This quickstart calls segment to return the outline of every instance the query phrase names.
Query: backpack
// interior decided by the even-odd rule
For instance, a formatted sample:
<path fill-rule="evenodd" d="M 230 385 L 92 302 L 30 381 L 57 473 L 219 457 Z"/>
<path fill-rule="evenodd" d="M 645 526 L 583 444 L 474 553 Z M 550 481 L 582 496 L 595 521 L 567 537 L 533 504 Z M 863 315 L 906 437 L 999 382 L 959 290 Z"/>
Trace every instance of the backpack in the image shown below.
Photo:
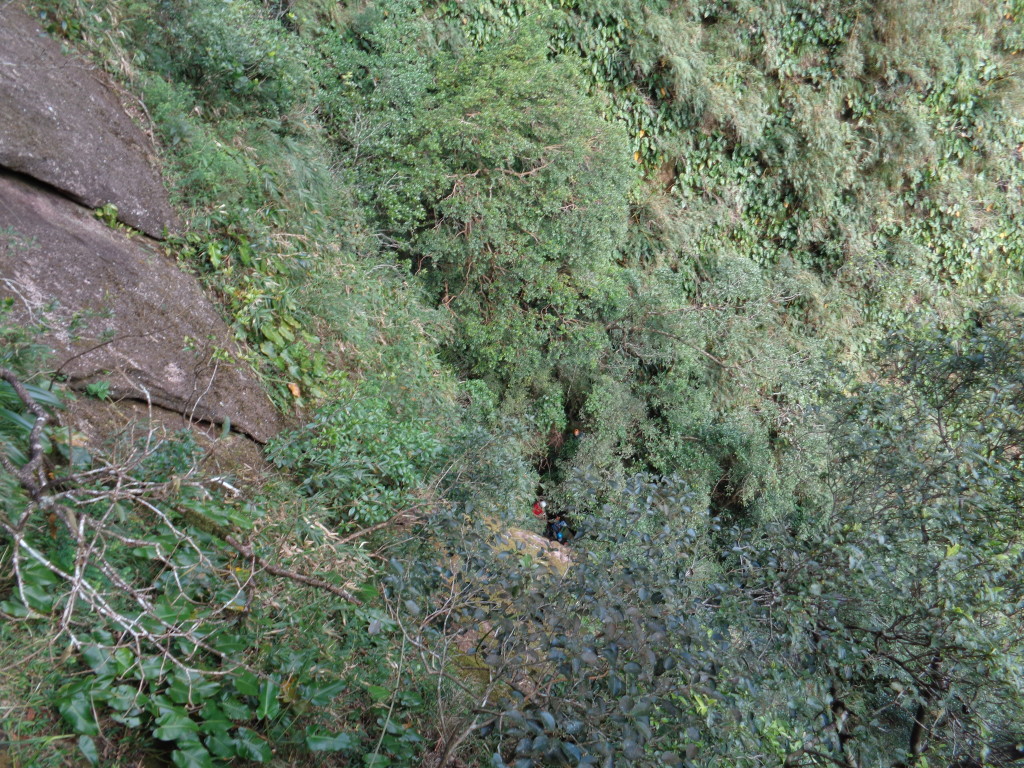
<path fill-rule="evenodd" d="M 549 539 L 556 541 L 560 543 L 564 543 L 568 533 L 566 520 L 553 520 L 548 523 L 546 535 Z"/>

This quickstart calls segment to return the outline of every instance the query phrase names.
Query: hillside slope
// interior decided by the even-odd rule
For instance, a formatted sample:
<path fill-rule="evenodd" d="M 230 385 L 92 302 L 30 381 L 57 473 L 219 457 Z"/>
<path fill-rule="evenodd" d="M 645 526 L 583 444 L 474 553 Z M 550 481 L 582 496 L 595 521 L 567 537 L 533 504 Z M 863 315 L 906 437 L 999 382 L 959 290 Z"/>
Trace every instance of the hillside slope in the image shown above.
<path fill-rule="evenodd" d="M 7 2 L 0 27 L 0 258 L 6 302 L 0 318 L 0 700 L 8 761 L 18 764 L 331 765 L 632 765 L 970 768 L 1020 761 L 1024 674 L 1020 440 L 1024 437 L 1020 63 L 1023 15 L 1017 4 L 787 0 L 781 3 L 500 0 L 259 3 L 253 0 L 43 0 L 30 18 Z M 530 508 L 540 496 L 584 533 L 549 566 Z"/>

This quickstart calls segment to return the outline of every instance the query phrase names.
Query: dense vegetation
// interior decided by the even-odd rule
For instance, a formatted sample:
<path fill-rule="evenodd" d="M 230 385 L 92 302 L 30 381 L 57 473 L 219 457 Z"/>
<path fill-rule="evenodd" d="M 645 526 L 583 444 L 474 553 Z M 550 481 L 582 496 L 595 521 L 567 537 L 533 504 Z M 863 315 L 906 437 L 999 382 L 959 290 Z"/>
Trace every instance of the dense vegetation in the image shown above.
<path fill-rule="evenodd" d="M 1024 8 L 1018 0 L 991 2 L 496 0 L 259 3 L 252 0 L 46 0 L 37 7 L 46 28 L 108 68 L 143 103 L 188 231 L 166 247 L 210 288 L 280 408 L 300 416 L 266 451 L 275 469 L 260 481 L 209 476 L 195 438 L 140 430 L 87 455 L 57 419 L 68 394 L 50 376 L 30 330 L 2 321 L 0 581 L 4 727 L 14 765 L 127 764 L 147 751 L 175 765 L 461 765 L 986 766 L 1024 760 L 1024 543 L 1018 511 L 1022 499 L 1024 130 L 1020 101 Z M 538 492 L 583 526 L 567 570 L 516 541 Z"/>

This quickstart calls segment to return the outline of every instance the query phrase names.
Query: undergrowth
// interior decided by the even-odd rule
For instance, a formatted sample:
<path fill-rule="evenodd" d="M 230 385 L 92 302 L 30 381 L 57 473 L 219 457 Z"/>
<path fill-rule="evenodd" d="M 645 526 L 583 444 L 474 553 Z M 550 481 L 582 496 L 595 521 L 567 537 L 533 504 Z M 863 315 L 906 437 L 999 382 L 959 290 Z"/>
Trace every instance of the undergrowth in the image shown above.
<path fill-rule="evenodd" d="M 164 248 L 208 287 L 277 406 L 297 423 L 271 444 L 269 480 L 242 488 L 205 470 L 203 445 L 144 425 L 130 438 L 85 450 L 56 413 L 68 393 L 50 386 L 31 330 L 1 323 L 3 511 L 1 660 L 13 669 L 0 687 L 10 757 L 17 764 L 118 764 L 148 754 L 184 767 L 234 762 L 403 766 L 461 753 L 494 765 L 591 764 L 603 758 L 676 765 L 708 753 L 708 760 L 838 761 L 854 730 L 872 756 L 906 731 L 906 765 L 946 746 L 913 741 L 914 706 L 936 713 L 952 675 L 874 623 L 865 629 L 841 609 L 847 587 L 870 624 L 874 608 L 907 623 L 922 648 L 940 636 L 966 655 L 926 601 L 905 603 L 876 576 L 893 542 L 936 568 L 952 568 L 960 544 L 913 540 L 913 526 L 876 538 L 866 497 L 846 497 L 825 432 L 840 402 L 874 410 L 837 430 L 863 446 L 865 477 L 884 474 L 886 446 L 911 466 L 929 466 L 932 433 L 889 429 L 909 407 L 896 391 L 869 403 L 879 341 L 903 326 L 924 328 L 901 349 L 913 360 L 985 367 L 956 357 L 963 338 L 1012 359 L 1000 341 L 1014 322 L 982 318 L 979 300 L 1020 289 L 1020 3 L 955 3 L 937 19 L 932 5 L 801 0 L 772 5 L 714 2 L 322 2 L 54 0 L 39 4 L 46 29 L 94 57 L 139 98 L 185 227 Z M 539 490 L 594 531 L 565 580 L 552 582 L 544 562 L 500 538 L 523 517 Z M 973 719 L 1016 675 L 1009 651 L 1000 672 L 942 710 L 953 743 L 978 747 L 990 733 Z M 994 457 L 976 472 L 1012 499 L 1013 472 Z M 984 524 L 971 528 L 983 560 L 999 536 Z M 960 413 L 962 433 L 1000 442 Z M 841 393 L 832 392 L 838 362 L 854 374 Z M 870 674 L 843 661 L 848 653 L 872 658 Z M 774 654 L 784 661 L 759 669 L 750 660 Z M 896 565 L 908 585 L 926 572 Z M 0 248 L 18 248 L 15 234 L 0 233 Z M 994 553 L 991 573 L 1011 579 Z"/>

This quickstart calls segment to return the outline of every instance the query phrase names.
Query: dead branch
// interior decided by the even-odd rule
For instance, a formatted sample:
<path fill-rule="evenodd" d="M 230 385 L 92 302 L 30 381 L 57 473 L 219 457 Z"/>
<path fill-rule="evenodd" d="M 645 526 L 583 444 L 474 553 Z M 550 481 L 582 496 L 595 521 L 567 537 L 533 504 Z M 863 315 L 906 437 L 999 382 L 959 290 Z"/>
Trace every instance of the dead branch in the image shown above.
<path fill-rule="evenodd" d="M 230 535 L 225 535 L 223 540 L 234 548 L 244 557 L 248 558 L 265 571 L 273 575 L 285 578 L 310 586 L 328 591 L 354 604 L 362 605 L 362 601 L 344 589 L 319 578 L 308 576 L 273 565 L 260 556 L 255 554 L 250 545 L 240 542 Z"/>
<path fill-rule="evenodd" d="M 418 504 L 404 510 L 381 522 L 360 530 L 348 536 L 338 540 L 337 544 L 346 544 L 356 539 L 361 538 L 386 527 L 408 516 L 414 511 L 421 508 L 423 504 Z"/>
<path fill-rule="evenodd" d="M 225 586 L 244 594 L 249 591 L 257 567 L 274 576 L 329 592 L 357 605 L 362 602 L 348 591 L 325 580 L 274 565 L 255 553 L 252 544 L 241 541 L 237 533 L 189 509 L 175 508 L 185 522 L 174 519 L 168 508 L 187 489 L 209 496 L 209 485 L 232 488 L 218 478 L 207 480 L 198 477 L 194 466 L 165 482 L 139 480 L 136 471 L 161 448 L 153 428 L 124 455 L 88 469 L 46 479 L 43 469 L 44 431 L 51 418 L 13 371 L 0 367 L 0 377 L 10 385 L 27 411 L 35 417 L 28 439 L 28 461 L 20 468 L 0 449 L 0 466 L 14 477 L 29 497 L 24 511 L 17 520 L 0 519 L 0 532 L 12 539 L 11 566 L 20 603 L 33 615 L 26 565 L 41 567 L 58 578 L 64 585 L 52 604 L 58 635 L 66 635 L 75 649 L 83 646 L 78 627 L 91 625 L 83 616 L 102 617 L 120 638 L 114 644 L 151 648 L 169 664 L 186 671 L 221 676 L 248 666 L 206 641 L 211 625 L 225 620 L 232 605 L 210 605 L 203 615 L 180 620 L 164 618 L 154 598 L 156 585 L 136 583 L 114 556 L 125 547 L 146 548 L 178 587 L 171 599 L 203 606 L 188 594 L 188 572 L 198 568 L 226 579 Z M 233 569 L 221 569 L 187 525 L 210 532 L 255 565 L 243 581 Z M 125 508 L 146 513 L 162 533 L 170 534 L 170 544 L 119 530 L 114 513 Z M 55 535 L 59 522 L 75 547 L 71 563 L 58 563 L 34 540 Z M 199 654 L 219 660 L 213 669 L 200 668 L 190 659 Z M 194 553 L 186 566 L 178 562 L 173 551 L 183 547 Z M 43 509 L 51 512 L 45 520 L 40 513 Z"/>

